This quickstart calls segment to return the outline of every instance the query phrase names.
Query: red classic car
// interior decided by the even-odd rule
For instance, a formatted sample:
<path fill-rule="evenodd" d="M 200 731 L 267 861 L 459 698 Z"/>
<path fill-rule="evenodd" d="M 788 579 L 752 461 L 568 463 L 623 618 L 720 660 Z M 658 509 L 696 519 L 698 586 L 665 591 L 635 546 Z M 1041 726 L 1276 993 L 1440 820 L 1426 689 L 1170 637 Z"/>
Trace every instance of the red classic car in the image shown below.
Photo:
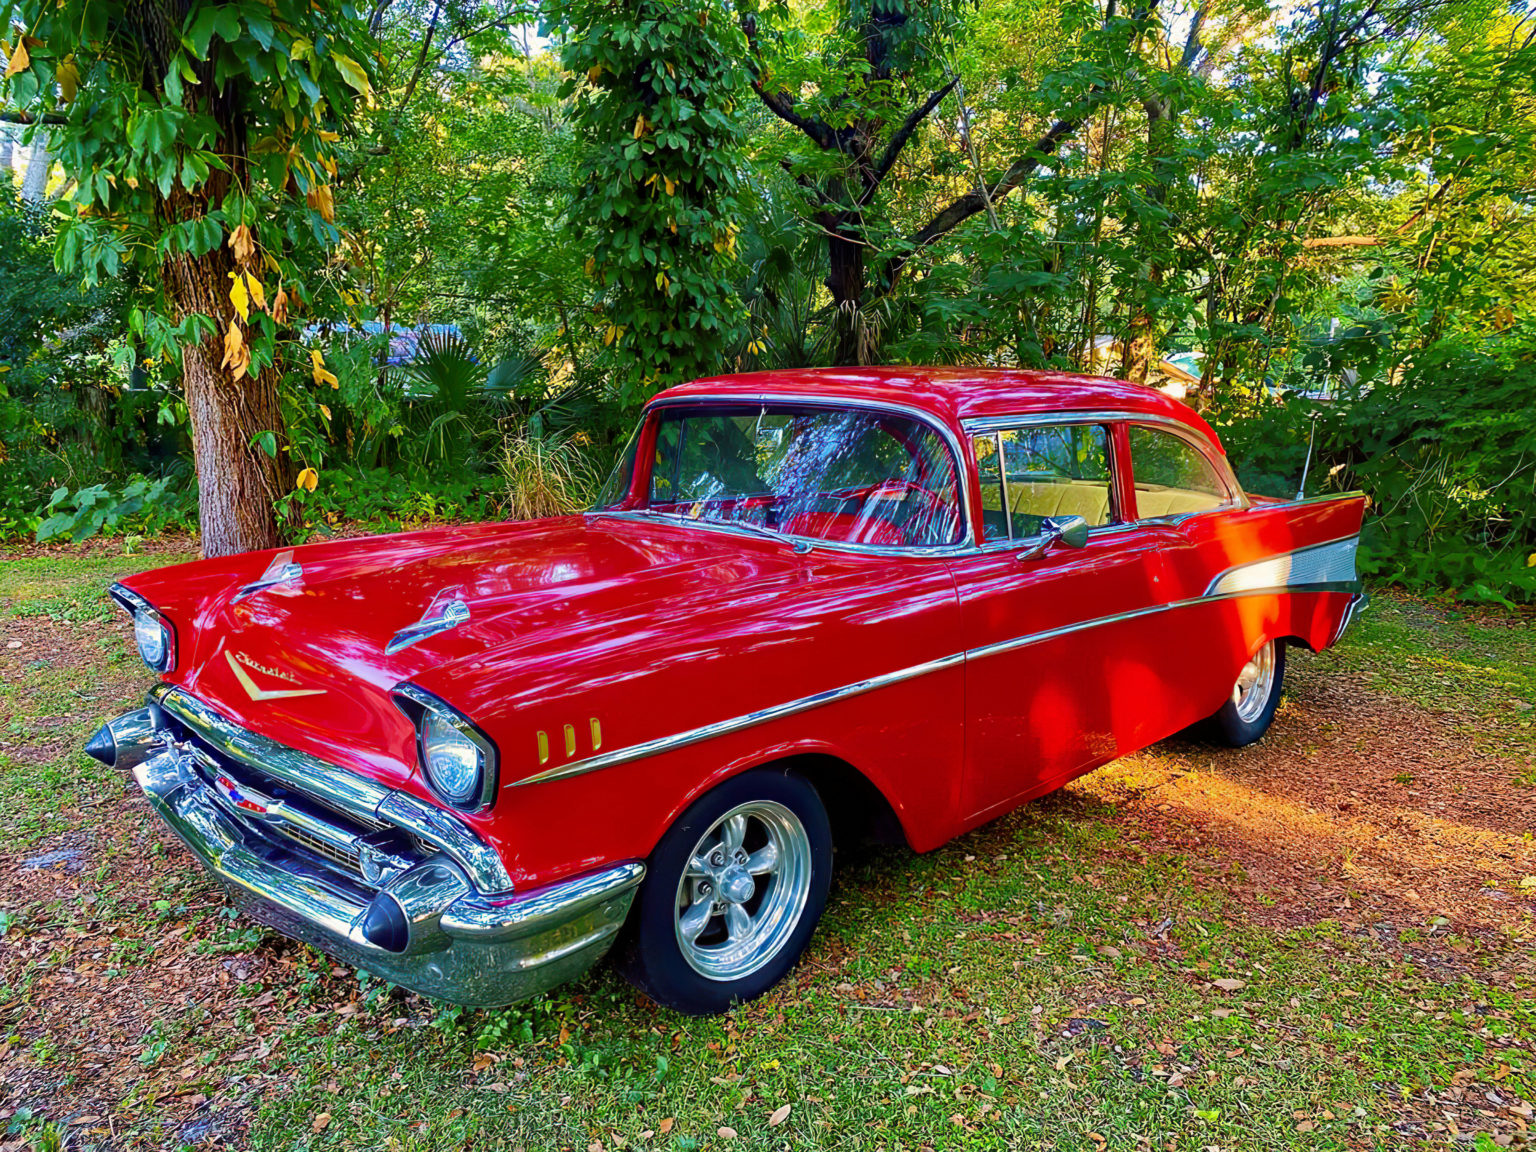
<path fill-rule="evenodd" d="M 884 833 L 923 852 L 1107 762 L 1199 722 L 1235 746 L 1261 737 L 1277 708 L 1287 645 L 1330 646 L 1364 602 L 1354 564 L 1363 499 L 1265 500 L 1242 492 L 1214 432 L 1195 412 L 1153 391 L 1108 379 L 1014 371 L 886 369 L 765 373 L 698 381 L 656 396 L 596 507 L 582 516 L 429 530 L 185 564 L 125 579 L 111 593 L 130 614 L 142 659 L 160 676 L 145 707 L 108 722 L 87 750 L 133 772 L 156 811 L 245 910 L 281 931 L 397 984 L 465 1005 L 502 1005 L 577 976 L 615 945 L 622 971 L 657 1001 L 687 1012 L 713 1012 L 766 991 L 796 963 L 824 907 L 837 837 Z"/>

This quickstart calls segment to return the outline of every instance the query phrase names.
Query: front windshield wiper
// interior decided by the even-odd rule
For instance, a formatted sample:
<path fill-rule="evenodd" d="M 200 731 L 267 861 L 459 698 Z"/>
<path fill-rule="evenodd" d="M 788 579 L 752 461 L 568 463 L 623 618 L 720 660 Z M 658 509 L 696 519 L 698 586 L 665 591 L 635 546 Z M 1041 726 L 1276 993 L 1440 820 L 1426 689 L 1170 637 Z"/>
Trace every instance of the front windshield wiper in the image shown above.
<path fill-rule="evenodd" d="M 623 515 L 638 515 L 680 525 L 693 525 L 740 529 L 768 539 L 783 543 L 790 543 L 797 553 L 810 553 L 815 545 L 809 540 L 792 538 L 774 529 L 746 521 L 709 520 L 688 516 L 683 513 L 665 513 L 650 509 L 632 509 Z"/>

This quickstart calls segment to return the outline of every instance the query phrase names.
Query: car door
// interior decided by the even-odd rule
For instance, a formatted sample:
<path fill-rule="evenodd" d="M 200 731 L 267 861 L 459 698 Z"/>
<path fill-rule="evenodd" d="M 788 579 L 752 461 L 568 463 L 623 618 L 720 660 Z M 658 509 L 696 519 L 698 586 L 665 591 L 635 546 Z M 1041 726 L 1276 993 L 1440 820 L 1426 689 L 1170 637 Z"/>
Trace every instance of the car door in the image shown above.
<path fill-rule="evenodd" d="M 1161 685 L 1161 729 L 1150 736 L 1157 740 L 1209 716 L 1219 707 L 1260 638 L 1270 633 L 1264 622 L 1252 616 L 1263 606 L 1206 596 L 1214 577 L 1254 549 L 1253 526 L 1242 514 L 1246 502 L 1228 467 L 1196 435 L 1171 426 L 1134 422 L 1126 426 L 1125 443 L 1136 528 L 1157 550 L 1161 593 L 1170 610 L 1148 627 L 1168 644 Z"/>
<path fill-rule="evenodd" d="M 951 562 L 961 605 L 960 619 L 966 655 L 967 768 L 966 805 L 973 822 L 1001 812 L 1135 746 L 1157 718 L 1148 716 L 1143 699 L 1156 682 L 1161 657 L 1148 629 L 1149 608 L 1161 602 L 1161 569 L 1152 535 L 1128 523 L 1120 510 L 1127 498 L 1117 468 L 1123 437 L 1112 423 L 1053 417 L 1047 419 L 991 420 L 966 426 L 981 491 L 983 541 L 978 552 Z M 1076 549 L 1059 542 L 1040 549 L 1054 521 L 1081 514 L 1090 524 L 1086 545 Z"/>

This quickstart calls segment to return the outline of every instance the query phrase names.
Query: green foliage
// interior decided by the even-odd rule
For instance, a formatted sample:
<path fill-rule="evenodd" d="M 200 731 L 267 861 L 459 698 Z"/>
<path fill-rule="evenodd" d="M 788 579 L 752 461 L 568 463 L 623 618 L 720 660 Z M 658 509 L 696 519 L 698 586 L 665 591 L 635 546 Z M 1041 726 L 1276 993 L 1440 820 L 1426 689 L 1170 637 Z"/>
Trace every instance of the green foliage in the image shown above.
<path fill-rule="evenodd" d="M 46 507 L 47 516 L 36 528 L 36 539 L 41 542 L 57 539 L 79 542 L 101 533 L 127 532 L 154 533 L 171 527 L 186 529 L 195 521 L 196 509 L 193 493 L 170 478 L 153 480 L 140 476 L 131 479 L 118 489 L 101 483 L 74 491 L 61 487 L 53 493 Z"/>
<path fill-rule="evenodd" d="M 51 149 L 75 182 L 58 240 L 58 263 L 93 285 L 133 265 L 154 273 L 155 307 L 134 309 L 129 332 L 144 339 L 153 355 L 170 354 L 213 333 L 233 291 L 242 288 L 252 312 L 242 316 L 252 376 L 271 364 L 285 319 L 275 300 L 285 293 L 287 310 L 296 311 L 312 298 L 310 244 L 329 245 L 339 240 L 332 221 L 336 141 L 356 98 L 371 95 L 365 31 L 355 4 L 312 5 L 304 0 L 192 0 L 178 26 L 168 10 L 80 0 L 10 0 L 0 6 L 0 27 L 24 26 L 30 62 L 7 83 L 11 100 L 62 120 L 47 130 Z M 228 246 L 238 251 L 248 241 L 259 259 L 245 265 L 255 283 L 199 283 L 198 262 Z"/>
<path fill-rule="evenodd" d="M 429 472 L 417 470 L 407 473 L 385 468 L 363 469 L 344 466 L 320 472 L 315 490 L 296 489 L 280 502 L 280 511 L 297 519 L 301 540 L 327 538 L 340 530 L 399 531 L 454 521 L 493 519 L 497 516 L 500 492 L 495 478 L 446 469 Z"/>
<path fill-rule="evenodd" d="M 635 0 L 621 8 L 590 0 L 554 0 L 547 17 L 565 27 L 560 59 L 570 75 L 560 95 L 573 98 L 570 121 L 589 144 L 570 211 L 572 223 L 587 234 L 593 253 L 586 268 L 598 283 L 598 306 L 606 326 L 603 341 L 627 351 L 616 386 L 623 400 L 634 405 L 661 387 L 715 371 L 742 326 L 743 311 L 730 283 L 740 228 L 741 147 L 744 131 L 736 96 L 743 83 L 741 34 L 718 5 L 702 0 Z"/>

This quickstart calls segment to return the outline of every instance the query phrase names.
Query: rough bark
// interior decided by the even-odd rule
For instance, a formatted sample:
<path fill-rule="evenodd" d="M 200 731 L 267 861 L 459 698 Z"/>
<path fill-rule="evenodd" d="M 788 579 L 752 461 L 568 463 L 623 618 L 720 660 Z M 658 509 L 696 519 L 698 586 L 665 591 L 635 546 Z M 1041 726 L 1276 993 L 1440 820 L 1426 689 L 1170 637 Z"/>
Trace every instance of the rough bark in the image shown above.
<path fill-rule="evenodd" d="M 222 366 L 222 338 L 236 315 L 227 292 L 235 258 L 226 243 L 197 259 L 181 256 L 166 260 L 162 270 L 166 297 L 177 320 L 197 313 L 213 318 L 217 331 L 199 344 L 183 348 L 183 386 L 190 417 L 199 493 L 199 519 L 203 556 L 214 557 L 279 546 L 283 541 L 273 502 L 289 489 L 285 456 L 272 457 L 252 442 L 260 433 L 270 432 L 280 449 L 284 440 L 275 369 L 236 379 L 231 368 Z M 247 183 L 247 131 L 234 90 L 214 88 L 211 64 L 202 66 L 203 82 L 187 88 L 185 100 L 192 110 L 211 116 L 220 128 L 216 149 L 228 165 L 193 193 L 178 185 L 160 207 L 167 225 L 197 218 L 224 199 L 231 184 Z M 186 17 L 186 2 L 166 4 L 141 1 L 132 5 L 147 50 L 160 61 L 150 74 L 162 76 L 179 44 L 179 30 Z"/>

